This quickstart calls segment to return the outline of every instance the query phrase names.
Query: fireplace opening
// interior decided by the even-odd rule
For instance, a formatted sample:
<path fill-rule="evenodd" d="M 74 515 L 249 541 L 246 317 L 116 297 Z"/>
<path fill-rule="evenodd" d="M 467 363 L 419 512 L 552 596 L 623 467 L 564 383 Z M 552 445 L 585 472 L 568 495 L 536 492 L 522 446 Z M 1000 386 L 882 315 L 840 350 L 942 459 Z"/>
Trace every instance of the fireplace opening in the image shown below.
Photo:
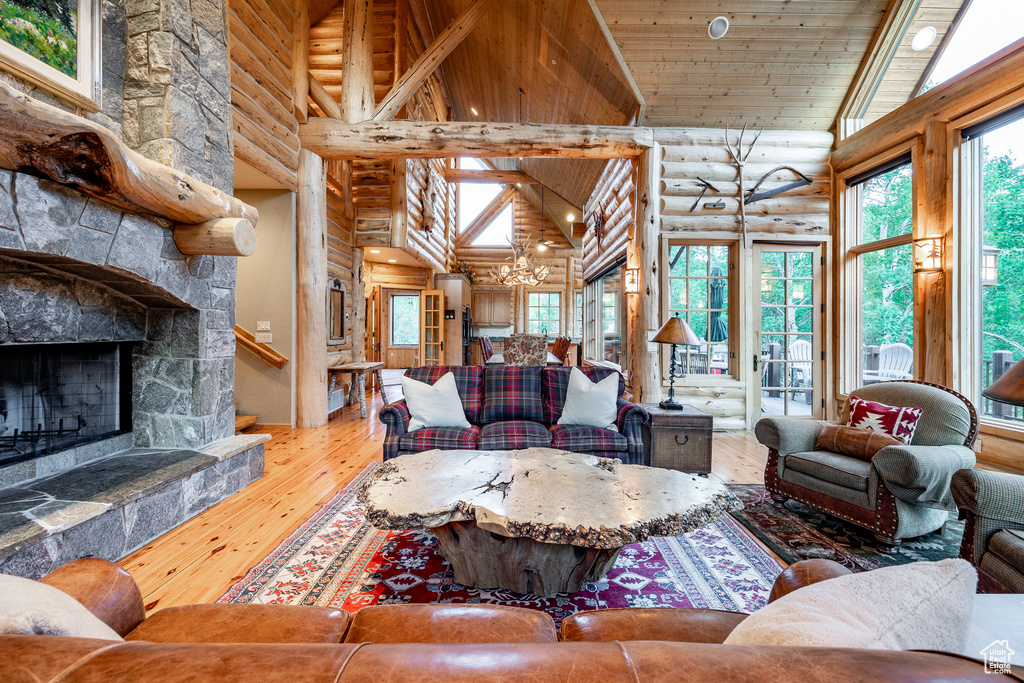
<path fill-rule="evenodd" d="M 131 343 L 77 343 L 73 344 L 48 344 L 0 347 L 0 466 L 6 465 L 90 443 L 131 431 Z"/>

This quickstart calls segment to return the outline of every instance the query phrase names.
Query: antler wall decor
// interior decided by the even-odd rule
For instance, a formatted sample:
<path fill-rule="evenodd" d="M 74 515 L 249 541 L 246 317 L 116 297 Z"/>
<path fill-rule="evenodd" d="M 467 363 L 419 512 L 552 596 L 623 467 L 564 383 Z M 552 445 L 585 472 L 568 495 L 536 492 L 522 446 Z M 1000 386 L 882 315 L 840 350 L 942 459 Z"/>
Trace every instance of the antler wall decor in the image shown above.
<path fill-rule="evenodd" d="M 747 125 L 743 125 L 735 150 L 732 145 L 729 138 L 729 130 L 727 126 L 725 139 L 727 150 L 738 170 L 740 216 L 741 220 L 741 234 L 746 245 L 746 210 L 744 176 L 744 166 L 755 146 L 763 130 L 759 131 L 745 151 L 743 149 L 743 141 Z"/>

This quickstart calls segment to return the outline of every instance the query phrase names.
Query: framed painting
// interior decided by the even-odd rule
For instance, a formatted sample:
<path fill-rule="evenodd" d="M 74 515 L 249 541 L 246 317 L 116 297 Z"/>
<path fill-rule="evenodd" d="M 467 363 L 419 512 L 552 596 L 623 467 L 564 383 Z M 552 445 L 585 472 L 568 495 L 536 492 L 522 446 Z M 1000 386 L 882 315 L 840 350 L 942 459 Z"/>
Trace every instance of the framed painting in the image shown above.
<path fill-rule="evenodd" d="M 100 109 L 100 0 L 0 0 L 0 67 L 73 102 L 77 105 L 93 111 Z"/>

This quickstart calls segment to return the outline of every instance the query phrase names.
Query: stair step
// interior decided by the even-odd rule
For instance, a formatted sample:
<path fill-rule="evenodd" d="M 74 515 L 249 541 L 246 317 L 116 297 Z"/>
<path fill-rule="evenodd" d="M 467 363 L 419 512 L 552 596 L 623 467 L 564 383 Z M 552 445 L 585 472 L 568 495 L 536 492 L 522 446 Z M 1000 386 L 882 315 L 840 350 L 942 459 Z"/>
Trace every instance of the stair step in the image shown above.
<path fill-rule="evenodd" d="M 257 416 L 245 416 L 237 415 L 235 421 L 235 431 L 238 432 L 251 427 L 259 422 Z"/>

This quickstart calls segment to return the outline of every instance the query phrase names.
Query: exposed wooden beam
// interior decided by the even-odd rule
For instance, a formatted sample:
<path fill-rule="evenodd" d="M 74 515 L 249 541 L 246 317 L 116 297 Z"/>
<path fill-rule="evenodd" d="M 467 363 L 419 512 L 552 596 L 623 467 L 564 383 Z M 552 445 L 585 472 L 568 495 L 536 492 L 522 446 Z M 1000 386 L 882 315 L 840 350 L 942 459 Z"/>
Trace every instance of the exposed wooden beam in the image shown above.
<path fill-rule="evenodd" d="M 291 55 L 292 62 L 291 67 L 293 109 L 295 117 L 300 123 L 306 121 L 308 116 L 308 104 L 310 88 L 309 63 L 309 43 L 310 27 L 309 0 L 294 0 Z"/>
<path fill-rule="evenodd" d="M 528 175 L 519 171 L 483 170 L 452 169 L 445 169 L 445 180 L 450 183 L 501 183 L 506 184 L 511 183 L 535 184 L 539 182 Z"/>
<path fill-rule="evenodd" d="M 327 288 L 327 251 L 325 245 L 325 236 L 327 227 L 326 206 L 326 170 L 324 161 L 309 150 L 300 150 L 299 155 L 296 230 L 297 264 L 297 309 L 299 323 L 296 330 L 296 427 L 303 428 L 322 426 L 327 420 L 327 325 L 325 304 Z"/>
<path fill-rule="evenodd" d="M 660 345 L 649 342 L 649 335 L 659 328 L 658 308 L 660 283 L 658 275 L 660 216 L 660 145 L 641 155 L 638 163 L 636 220 L 632 228 L 633 234 L 627 243 L 627 267 L 638 269 L 639 294 L 628 294 L 629 316 L 629 378 L 634 402 L 655 402 L 660 400 L 661 394 L 660 352 L 655 348 Z"/>
<path fill-rule="evenodd" d="M 638 109 L 636 115 L 636 126 L 643 125 L 647 104 L 644 96 L 607 23 L 603 14 L 598 5 L 597 0 L 588 0 L 589 6 L 611 52 L 638 104 Z"/>
<path fill-rule="evenodd" d="M 490 7 L 494 0 L 476 0 L 444 29 L 417 59 L 407 72 L 399 79 L 377 107 L 372 118 L 376 121 L 392 120 L 402 107 L 442 62 L 469 34 Z"/>
<path fill-rule="evenodd" d="M 571 229 L 562 223 L 559 217 L 555 214 L 551 204 L 544 202 L 541 194 L 535 185 L 527 185 L 521 188 L 521 196 L 538 210 L 542 210 L 542 219 L 546 216 L 549 221 L 554 224 L 559 231 L 574 248 L 582 246 L 581 240 L 574 240 L 571 235 Z M 552 192 L 555 192 L 543 184 L 538 184 L 542 187 Z"/>
<path fill-rule="evenodd" d="M 226 217 L 211 220 L 203 223 L 190 225 L 176 224 L 172 236 L 179 251 L 184 254 L 197 255 L 247 256 L 255 252 L 257 241 L 257 237 L 253 224 L 246 218 Z"/>
<path fill-rule="evenodd" d="M 5 131 L 0 137 L 0 167 L 14 171 L 31 172 L 63 185 L 77 189 L 125 209 L 163 217 L 181 224 L 198 224 L 222 217 L 245 218 L 255 226 L 260 215 L 256 209 L 218 189 L 131 150 L 107 128 L 77 115 L 56 108 L 17 91 L 6 83 L 0 82 L 0 127 Z"/>
<path fill-rule="evenodd" d="M 922 0 L 891 0 L 885 15 L 864 57 L 837 115 L 836 124 L 837 138 L 845 137 L 844 130 L 844 119 L 862 119 L 875 94 Z"/>
<path fill-rule="evenodd" d="M 300 126 L 299 136 L 303 147 L 328 159 L 378 160 L 400 158 L 484 157 L 542 157 L 607 159 L 612 158 L 634 158 L 654 144 L 653 129 L 642 127 L 509 123 L 428 122 L 407 121 L 346 123 L 332 119 L 315 118 Z"/>
<path fill-rule="evenodd" d="M 461 247 L 470 245 L 490 223 L 512 200 L 516 192 L 515 185 L 507 185 L 502 191 L 491 203 L 487 205 L 466 229 L 456 238 L 455 245 L 457 249 Z"/>
<path fill-rule="evenodd" d="M 342 63 L 342 93 L 340 104 L 342 112 L 341 119 L 348 122 L 364 121 L 370 117 L 375 105 L 373 67 L 373 0 L 344 0 Z M 302 145 L 315 152 L 312 148 Z"/>
<path fill-rule="evenodd" d="M 482 247 L 476 247 L 468 245 L 457 249 L 457 255 L 461 258 L 467 258 L 482 259 L 492 261 L 501 261 L 511 254 L 509 247 L 496 247 L 492 246 Z M 580 258 L 582 252 L 578 249 L 564 248 L 549 248 L 541 258 L 546 259 L 562 258 L 572 256 Z"/>
<path fill-rule="evenodd" d="M 309 96 L 327 117 L 338 119 L 342 119 L 342 112 L 339 104 L 316 78 L 311 73 L 307 72 L 308 76 Z"/>

